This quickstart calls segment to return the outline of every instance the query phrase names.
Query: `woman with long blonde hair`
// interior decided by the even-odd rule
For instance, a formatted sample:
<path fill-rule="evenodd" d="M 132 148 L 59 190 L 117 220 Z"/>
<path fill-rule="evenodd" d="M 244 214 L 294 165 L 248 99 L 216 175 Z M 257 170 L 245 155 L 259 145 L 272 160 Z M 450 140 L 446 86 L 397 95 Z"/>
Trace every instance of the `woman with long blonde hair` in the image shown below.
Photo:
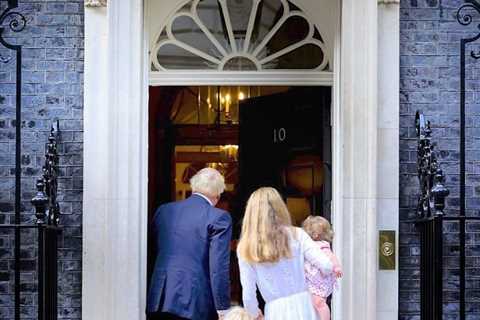
<path fill-rule="evenodd" d="M 326 273 L 331 272 L 332 264 L 328 257 L 318 248 L 310 237 L 301 229 L 292 226 L 289 212 L 279 193 L 273 188 L 264 187 L 257 190 L 251 195 L 248 201 L 242 227 L 242 231 L 237 252 L 239 259 L 240 275 L 243 292 L 243 302 L 246 309 L 254 318 L 261 319 L 262 315 L 258 305 L 256 290 L 257 285 L 266 303 L 265 314 L 265 320 L 316 320 L 317 316 L 315 311 L 305 282 L 304 265 L 305 259 Z"/>

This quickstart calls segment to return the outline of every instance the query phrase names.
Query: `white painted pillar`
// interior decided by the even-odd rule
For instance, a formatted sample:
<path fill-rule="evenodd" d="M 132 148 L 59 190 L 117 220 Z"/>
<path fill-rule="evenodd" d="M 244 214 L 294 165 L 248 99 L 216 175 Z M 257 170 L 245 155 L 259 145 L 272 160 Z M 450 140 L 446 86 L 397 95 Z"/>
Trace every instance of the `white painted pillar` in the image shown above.
<path fill-rule="evenodd" d="M 109 1 L 107 15 L 104 9 L 86 8 L 86 43 L 85 124 L 85 151 L 84 240 L 83 319 L 103 319 L 128 320 L 145 318 L 146 281 L 147 171 L 148 160 L 147 139 L 148 130 L 147 87 L 145 80 L 145 55 L 142 0 Z"/>
<path fill-rule="evenodd" d="M 376 289 L 377 279 L 377 132 L 378 115 L 377 98 L 377 0 L 342 0 L 340 83 L 340 114 L 336 115 L 338 141 L 341 155 L 337 157 L 338 166 L 335 170 L 341 170 L 341 179 L 335 182 L 337 186 L 334 191 L 340 199 L 336 201 L 335 214 L 336 240 L 334 244 L 345 269 L 340 292 L 336 295 L 334 307 L 335 319 L 350 320 L 375 320 L 377 301 Z"/>
<path fill-rule="evenodd" d="M 147 84 L 145 80 L 145 56 L 143 17 L 143 0 L 122 1 L 109 2 L 109 28 L 110 32 L 108 53 L 109 61 L 109 122 L 109 165 L 108 178 L 109 190 L 107 210 L 110 218 L 111 237 L 109 243 L 111 252 L 108 270 L 113 271 L 107 275 L 111 281 L 110 302 L 110 319 L 122 320 L 141 319 L 145 318 L 146 280 L 146 268 L 147 209 L 148 153 L 147 145 L 148 129 Z"/>
<path fill-rule="evenodd" d="M 109 298 L 109 281 L 105 276 L 108 272 L 108 262 L 104 247 L 109 243 L 107 201 L 107 185 L 108 159 L 106 155 L 108 143 L 108 120 L 109 116 L 108 99 L 108 20 L 106 7 L 96 7 L 87 6 L 87 2 L 85 9 L 85 55 L 84 98 L 84 174 L 83 197 L 83 237 L 82 314 L 83 319 L 109 319 L 104 304 Z"/>
<path fill-rule="evenodd" d="M 399 49 L 399 27 L 400 17 L 399 13 L 400 5 L 399 0 L 379 0 L 378 39 L 378 63 L 379 67 L 378 92 L 379 105 L 378 114 L 378 180 L 377 222 L 379 230 L 396 230 L 396 249 L 397 257 L 395 270 L 377 271 L 377 319 L 388 320 L 398 320 L 399 266 L 398 262 L 399 214 L 399 89 L 400 56 Z"/>

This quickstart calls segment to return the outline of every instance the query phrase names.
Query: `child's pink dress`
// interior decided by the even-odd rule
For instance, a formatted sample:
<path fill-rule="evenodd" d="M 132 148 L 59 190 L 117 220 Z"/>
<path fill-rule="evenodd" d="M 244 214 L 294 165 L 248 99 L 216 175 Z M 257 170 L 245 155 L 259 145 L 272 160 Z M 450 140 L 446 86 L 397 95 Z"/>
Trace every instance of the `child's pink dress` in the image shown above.
<path fill-rule="evenodd" d="M 307 261 L 305 261 L 305 273 L 306 281 L 309 291 L 314 295 L 326 298 L 331 295 L 334 289 L 337 280 L 335 274 L 332 272 L 328 274 L 324 274 L 316 267 Z M 322 251 L 333 260 L 332 263 L 336 260 L 330 248 L 330 244 L 325 241 L 317 241 L 315 242 Z"/>

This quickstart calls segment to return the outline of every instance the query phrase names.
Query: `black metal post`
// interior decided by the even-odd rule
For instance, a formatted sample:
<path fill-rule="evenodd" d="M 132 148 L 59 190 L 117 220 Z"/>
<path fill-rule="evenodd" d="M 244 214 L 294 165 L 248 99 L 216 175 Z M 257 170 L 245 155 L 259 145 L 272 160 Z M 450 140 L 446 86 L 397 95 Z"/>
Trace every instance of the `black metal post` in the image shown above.
<path fill-rule="evenodd" d="M 461 61 L 460 78 L 460 122 L 460 200 L 460 216 L 465 216 L 466 203 L 465 202 L 465 167 L 466 153 L 465 149 L 466 145 L 465 138 L 466 134 L 465 121 L 465 106 L 466 102 L 465 81 L 465 51 L 467 42 L 463 38 L 461 41 L 461 52 L 460 57 Z M 460 276 L 460 304 L 459 308 L 460 316 L 460 320 L 465 320 L 465 271 L 464 267 L 465 261 L 465 221 L 461 219 L 459 232 L 460 232 Z"/>
<path fill-rule="evenodd" d="M 37 265 L 38 271 L 38 284 L 37 282 L 38 288 L 38 320 L 47 320 L 44 316 L 45 306 L 43 302 L 45 297 L 45 290 L 44 267 L 45 261 L 44 257 L 45 255 L 44 234 L 44 230 L 43 225 L 39 225 L 38 232 L 38 267 Z"/>
<path fill-rule="evenodd" d="M 434 232 L 435 256 L 434 260 L 435 268 L 434 282 L 435 298 L 434 305 L 436 306 L 434 315 L 433 319 L 443 319 L 443 215 L 437 215 L 434 219 L 434 226 L 433 224 Z"/>
<path fill-rule="evenodd" d="M 16 119 L 15 123 L 16 127 L 15 176 L 15 224 L 20 224 L 21 220 L 21 134 L 21 96 L 22 80 L 21 76 L 22 56 L 22 46 L 7 43 L 3 37 L 6 27 L 4 26 L 6 22 L 9 29 L 15 32 L 20 32 L 26 27 L 26 18 L 18 12 L 10 11 L 18 7 L 18 0 L 8 0 L 7 7 L 0 15 L 0 43 L 6 48 L 15 51 L 16 55 Z M 20 320 L 20 240 L 20 229 L 15 229 L 15 247 L 14 251 L 15 261 L 15 270 L 14 274 L 15 288 L 15 293 L 14 314 L 15 320 Z M 6 63 L 10 62 L 11 58 L 6 58 L 0 57 L 1 62 Z"/>
<path fill-rule="evenodd" d="M 421 252 L 420 259 L 420 277 L 421 275 L 420 284 L 420 314 L 421 320 L 426 319 L 426 314 L 427 308 L 425 307 L 427 303 L 426 300 L 426 294 L 424 294 L 426 291 L 426 286 L 425 282 L 422 277 L 425 273 L 427 269 L 426 262 L 427 264 L 427 260 L 424 253 L 426 250 L 425 246 L 426 244 L 426 234 L 425 229 L 426 225 L 420 223 L 417 225 L 420 235 L 420 243 L 421 249 L 420 247 Z"/>
<path fill-rule="evenodd" d="M 466 178 L 466 123 L 465 119 L 466 115 L 465 111 L 466 101 L 466 46 L 470 43 L 477 41 L 480 37 L 480 32 L 472 38 L 461 39 L 460 46 L 460 214 L 459 218 L 460 256 L 460 304 L 459 308 L 460 314 L 460 320 L 466 320 L 466 296 L 465 283 L 466 279 L 465 272 L 466 255 L 465 250 L 465 238 L 466 202 L 465 194 Z M 470 25 L 473 21 L 472 11 L 480 15 L 480 3 L 474 0 L 466 0 L 464 5 L 459 8 L 457 12 L 457 21 L 464 26 Z M 480 59 L 480 54 L 471 51 L 470 56 L 474 59 Z"/>

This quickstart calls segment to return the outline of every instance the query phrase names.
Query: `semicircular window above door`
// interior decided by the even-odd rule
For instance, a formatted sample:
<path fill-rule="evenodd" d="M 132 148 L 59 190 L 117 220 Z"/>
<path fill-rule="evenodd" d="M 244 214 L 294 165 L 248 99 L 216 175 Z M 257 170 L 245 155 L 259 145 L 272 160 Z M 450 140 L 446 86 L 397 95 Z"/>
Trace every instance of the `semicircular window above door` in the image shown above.
<path fill-rule="evenodd" d="M 182 70 L 252 71 L 271 70 L 297 70 L 330 71 L 331 64 L 320 31 L 311 21 L 306 14 L 291 2 L 286 0 L 191 0 L 171 15 L 158 33 L 150 51 L 150 67 L 152 72 Z"/>

